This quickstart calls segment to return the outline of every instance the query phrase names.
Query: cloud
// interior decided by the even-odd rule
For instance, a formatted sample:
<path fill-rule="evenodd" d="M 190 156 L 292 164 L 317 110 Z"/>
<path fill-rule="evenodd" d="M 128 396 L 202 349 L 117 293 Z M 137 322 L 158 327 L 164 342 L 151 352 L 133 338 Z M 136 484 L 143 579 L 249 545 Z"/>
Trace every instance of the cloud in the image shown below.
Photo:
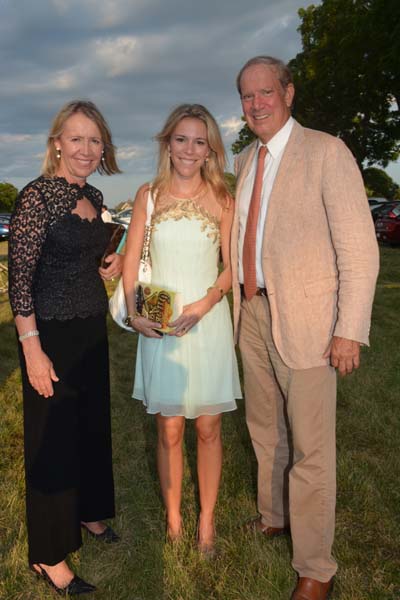
<path fill-rule="evenodd" d="M 119 147 L 117 150 L 117 159 L 120 160 L 130 160 L 134 158 L 142 157 L 145 155 L 145 151 L 142 149 L 138 147 L 134 146 L 122 146 L 124 147 Z"/>
<path fill-rule="evenodd" d="M 23 142 L 31 141 L 34 137 L 31 135 L 25 134 L 0 134 L 0 145 L 3 144 L 17 144 Z"/>
<path fill-rule="evenodd" d="M 220 126 L 224 131 L 225 136 L 230 136 L 234 134 L 237 134 L 239 130 L 243 127 L 244 123 L 241 119 L 235 116 L 233 116 L 229 118 L 224 120 L 225 121 L 220 122 Z"/>
<path fill-rule="evenodd" d="M 66 14 L 68 10 L 69 6 L 69 4 L 68 0 L 51 0 L 51 2 L 56 10 L 57 11 L 62 15 Z"/>
<path fill-rule="evenodd" d="M 110 28 L 114 28 L 122 24 L 132 15 L 132 11 L 138 13 L 146 7 L 146 0 L 129 0 L 101 0 L 101 3 L 97 0 L 83 0 L 83 4 L 87 4 L 91 12 L 96 15 L 96 26 L 103 29 Z M 151 0 L 147 0 L 147 2 L 151 2 Z"/>
<path fill-rule="evenodd" d="M 95 102 L 109 123 L 125 174 L 109 178 L 93 176 L 94 184 L 105 191 L 107 204 L 111 205 L 132 195 L 139 184 L 152 179 L 156 167 L 157 145 L 154 141 L 172 107 L 187 101 L 204 104 L 219 121 L 228 151 L 242 125 L 240 101 L 235 86 L 236 73 L 250 57 L 259 54 L 271 54 L 289 61 L 300 49 L 298 8 L 307 4 L 302 0 L 252 0 L 245 5 L 242 0 L 205 0 L 196 3 L 185 0 L 15 0 L 0 0 L 0 75 L 2 83 L 0 90 L 0 179 L 5 176 L 18 187 L 38 175 L 47 135 L 52 120 L 62 105 L 74 98 L 89 98 Z"/>
<path fill-rule="evenodd" d="M 75 75 L 71 69 L 67 69 L 59 72 L 55 74 L 54 83 L 55 88 L 62 90 L 69 90 L 74 88 L 77 84 L 77 79 Z"/>
<path fill-rule="evenodd" d="M 113 77 L 130 73 L 135 67 L 137 63 L 137 52 L 138 41 L 135 37 L 129 36 L 121 36 L 121 37 L 96 40 L 94 43 L 94 49 L 97 60 L 106 70 L 106 75 Z"/>
<path fill-rule="evenodd" d="M 111 205 L 130 195 L 141 182 L 151 180 L 156 167 L 157 145 L 153 140 L 173 106 L 186 102 L 202 103 L 218 118 L 228 150 L 241 125 L 241 107 L 234 83 L 238 69 L 252 55 L 269 51 L 291 59 L 288 48 L 298 43 L 296 13 L 298 0 L 251 0 L 251 10 L 244 11 L 242 0 L 202 0 L 202 4 L 176 0 L 56 0 L 21 0 L 5 3 L 0 1 L 0 74 L 2 81 L 0 100 L 2 107 L 0 114 L 0 150 L 0 179 L 5 172 L 10 180 L 15 179 L 17 187 L 38 175 L 50 123 L 62 105 L 74 98 L 89 98 L 95 102 L 109 123 L 124 174 L 117 177 L 91 177 L 108 195 L 107 203 Z M 262 31 L 263 24 L 278 23 L 276 32 L 270 28 L 267 33 Z M 284 21 L 288 14 L 294 21 Z"/>

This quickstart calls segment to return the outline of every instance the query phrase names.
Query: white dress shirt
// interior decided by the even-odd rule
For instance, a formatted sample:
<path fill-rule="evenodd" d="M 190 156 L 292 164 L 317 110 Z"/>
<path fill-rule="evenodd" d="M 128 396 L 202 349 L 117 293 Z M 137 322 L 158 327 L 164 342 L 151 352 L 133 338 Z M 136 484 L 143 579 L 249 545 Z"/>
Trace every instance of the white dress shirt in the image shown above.
<path fill-rule="evenodd" d="M 262 268 L 262 246 L 269 199 L 282 156 L 294 124 L 294 119 L 290 116 L 288 120 L 285 124 L 266 145 L 268 150 L 265 160 L 263 182 L 259 215 L 257 228 L 256 247 L 256 272 L 257 286 L 261 288 L 266 288 Z M 254 181 L 256 170 L 258 151 L 262 144 L 259 139 L 253 161 L 247 176 L 243 184 L 240 196 L 237 200 L 239 203 L 239 227 L 238 268 L 239 282 L 244 283 L 242 260 L 243 245 L 244 241 L 247 219 Z"/>

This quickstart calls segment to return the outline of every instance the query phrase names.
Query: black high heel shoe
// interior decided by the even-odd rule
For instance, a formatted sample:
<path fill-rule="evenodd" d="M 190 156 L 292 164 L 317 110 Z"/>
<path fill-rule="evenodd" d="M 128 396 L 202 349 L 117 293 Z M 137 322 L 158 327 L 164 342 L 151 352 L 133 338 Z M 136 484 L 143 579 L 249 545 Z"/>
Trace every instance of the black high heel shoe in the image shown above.
<path fill-rule="evenodd" d="M 73 578 L 67 586 L 63 588 L 58 587 L 52 580 L 46 571 L 39 564 L 35 564 L 39 570 L 37 570 L 33 565 L 29 565 L 30 568 L 36 576 L 37 578 L 41 579 L 47 583 L 51 588 L 55 590 L 58 595 L 66 597 L 66 596 L 71 595 L 85 594 L 93 592 L 97 589 L 95 586 L 86 582 L 75 574 Z"/>
<path fill-rule="evenodd" d="M 85 529 L 88 533 L 91 536 L 97 540 L 102 541 L 106 543 L 115 543 L 120 541 L 120 538 L 110 526 L 106 526 L 105 530 L 101 533 L 95 533 L 90 530 L 87 525 L 81 522 L 81 527 Z"/>

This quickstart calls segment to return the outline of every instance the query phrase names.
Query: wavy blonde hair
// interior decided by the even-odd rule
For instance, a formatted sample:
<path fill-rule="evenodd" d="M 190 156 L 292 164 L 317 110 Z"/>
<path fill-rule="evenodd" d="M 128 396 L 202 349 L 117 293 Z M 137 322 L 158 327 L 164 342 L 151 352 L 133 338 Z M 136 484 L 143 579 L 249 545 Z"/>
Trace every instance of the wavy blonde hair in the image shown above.
<path fill-rule="evenodd" d="M 224 170 L 226 163 L 226 158 L 225 151 L 220 132 L 217 124 L 214 118 L 206 108 L 199 104 L 182 104 L 175 108 L 168 117 L 161 132 L 155 138 L 159 144 L 159 155 L 157 173 L 152 186 L 155 196 L 166 192 L 169 188 L 173 171 L 173 167 L 169 155 L 169 145 L 172 134 L 181 120 L 185 118 L 192 118 L 201 120 L 205 124 L 207 131 L 207 140 L 210 150 L 208 159 L 201 168 L 201 175 L 204 182 L 210 185 L 215 195 L 218 202 L 225 207 L 229 201 L 229 193 L 224 178 Z"/>
<path fill-rule="evenodd" d="M 41 173 L 47 177 L 54 177 L 57 171 L 59 163 L 54 142 L 55 139 L 59 138 L 63 131 L 68 118 L 77 113 L 81 113 L 95 123 L 99 129 L 104 147 L 103 157 L 97 169 L 98 173 L 110 175 L 118 173 L 121 173 L 116 161 L 116 149 L 112 142 L 112 137 L 110 129 L 102 114 L 93 102 L 86 100 L 73 100 L 64 105 L 57 114 L 54 119 L 47 140 L 47 144 L 45 156 L 42 166 Z"/>

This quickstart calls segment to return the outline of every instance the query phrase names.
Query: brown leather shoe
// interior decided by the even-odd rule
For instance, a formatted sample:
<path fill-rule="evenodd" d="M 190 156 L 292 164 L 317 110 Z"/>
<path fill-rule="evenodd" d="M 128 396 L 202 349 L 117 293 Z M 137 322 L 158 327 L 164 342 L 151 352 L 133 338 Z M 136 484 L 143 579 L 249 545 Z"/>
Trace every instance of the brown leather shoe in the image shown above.
<path fill-rule="evenodd" d="M 260 533 L 269 538 L 273 538 L 285 535 L 290 535 L 290 529 L 288 526 L 280 528 L 270 527 L 263 524 L 261 520 L 261 515 L 250 520 L 244 524 L 244 529 L 247 531 L 251 531 Z"/>
<path fill-rule="evenodd" d="M 297 584 L 296 588 L 293 593 L 291 600 L 329 600 L 333 587 L 333 577 L 327 582 L 321 582 L 312 578 L 300 577 Z"/>

